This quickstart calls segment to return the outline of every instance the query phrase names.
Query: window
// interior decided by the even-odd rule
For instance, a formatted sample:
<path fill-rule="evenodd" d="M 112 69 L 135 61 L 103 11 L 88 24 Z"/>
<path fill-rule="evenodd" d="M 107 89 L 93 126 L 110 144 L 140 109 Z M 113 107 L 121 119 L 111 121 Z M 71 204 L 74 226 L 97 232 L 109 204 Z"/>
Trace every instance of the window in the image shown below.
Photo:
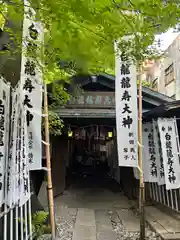
<path fill-rule="evenodd" d="M 172 63 L 165 71 L 165 85 L 167 85 L 174 80 L 174 67 Z"/>

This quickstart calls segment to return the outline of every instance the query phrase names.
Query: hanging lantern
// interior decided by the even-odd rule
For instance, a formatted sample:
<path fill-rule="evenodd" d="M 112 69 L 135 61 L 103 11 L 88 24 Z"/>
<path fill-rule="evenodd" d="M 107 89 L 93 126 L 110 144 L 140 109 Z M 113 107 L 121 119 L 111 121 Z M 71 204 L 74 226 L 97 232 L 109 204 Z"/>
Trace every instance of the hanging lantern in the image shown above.
<path fill-rule="evenodd" d="M 73 137 L 73 133 L 70 129 L 70 131 L 68 131 L 68 137 Z"/>
<path fill-rule="evenodd" d="M 72 138 L 73 136 L 73 132 L 70 127 L 69 125 L 68 130 L 68 137 Z"/>
<path fill-rule="evenodd" d="M 109 131 L 108 134 L 108 138 L 112 138 L 113 136 L 113 132 Z"/>

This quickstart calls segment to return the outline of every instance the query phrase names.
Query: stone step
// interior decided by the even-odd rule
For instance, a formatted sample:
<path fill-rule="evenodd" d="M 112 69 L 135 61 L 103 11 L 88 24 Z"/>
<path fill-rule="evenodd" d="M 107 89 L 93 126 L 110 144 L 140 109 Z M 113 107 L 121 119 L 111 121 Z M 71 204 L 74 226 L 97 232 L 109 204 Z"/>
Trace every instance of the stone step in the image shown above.
<path fill-rule="evenodd" d="M 157 233 L 163 240 L 180 240 L 180 221 L 169 214 L 164 213 L 164 212 L 157 208 L 152 206 L 147 206 L 146 208 L 145 206 L 146 220 L 147 222 L 153 231 Z"/>

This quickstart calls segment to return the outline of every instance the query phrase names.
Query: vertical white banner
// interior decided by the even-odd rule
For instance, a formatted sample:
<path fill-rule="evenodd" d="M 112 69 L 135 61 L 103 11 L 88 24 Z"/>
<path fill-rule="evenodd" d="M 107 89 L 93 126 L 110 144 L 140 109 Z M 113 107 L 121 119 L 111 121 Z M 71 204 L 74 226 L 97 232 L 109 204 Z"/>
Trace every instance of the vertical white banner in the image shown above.
<path fill-rule="evenodd" d="M 144 182 L 158 182 L 158 175 L 157 160 L 157 156 L 154 139 L 153 126 L 152 122 L 148 122 L 150 123 L 144 123 L 143 126 L 143 166 L 144 178 Z"/>
<path fill-rule="evenodd" d="M 27 160 L 28 160 L 27 155 L 28 145 L 27 132 L 27 128 L 26 117 L 25 112 L 22 112 L 22 116 L 21 120 L 22 124 L 21 139 L 21 173 L 20 177 L 21 181 L 20 192 L 20 200 L 19 205 L 21 206 L 29 200 L 30 196 L 30 190 L 29 185 L 30 187 L 29 180 L 30 182 L 29 175 L 28 163 Z"/>
<path fill-rule="evenodd" d="M 4 188 L 5 190 L 5 175 L 8 158 L 9 135 L 9 119 L 10 93 L 10 85 L 4 82 L 3 78 L 0 78 L 0 208 L 4 202 L 5 193 Z"/>
<path fill-rule="evenodd" d="M 165 183 L 164 170 L 163 159 L 162 152 L 162 148 L 160 139 L 160 135 L 157 121 L 153 120 L 153 133 L 155 146 L 156 156 L 157 169 L 158 171 L 157 170 L 158 178 L 158 185 L 164 185 Z"/>
<path fill-rule="evenodd" d="M 127 57 L 125 52 L 120 53 L 116 42 L 115 44 L 115 52 L 116 60 L 115 58 L 116 70 L 115 88 L 116 110 L 116 116 L 117 138 L 117 144 L 118 154 L 119 166 L 134 167 L 138 167 L 138 157 L 137 153 L 138 147 L 138 125 L 137 102 L 137 90 L 136 67 L 128 57 Z"/>
<path fill-rule="evenodd" d="M 158 123 L 160 134 L 161 143 L 164 167 L 165 179 L 166 188 L 167 190 L 172 189 L 178 189 L 180 186 L 180 167 L 178 151 L 178 145 L 177 141 L 179 141 L 179 138 L 177 138 L 176 133 L 175 127 L 176 121 L 174 118 L 167 118 L 161 119 L 162 118 L 158 119 Z"/>
<path fill-rule="evenodd" d="M 41 129 L 42 105 L 42 72 L 40 68 L 40 60 L 36 56 L 40 51 L 41 45 L 43 41 L 43 30 L 42 26 L 39 22 L 35 21 L 35 14 L 34 10 L 29 6 L 29 1 L 24 1 L 25 5 L 24 10 L 25 10 L 23 27 L 23 46 L 21 68 L 21 78 L 22 100 L 24 105 L 27 110 L 26 118 L 27 120 L 28 146 L 29 144 L 28 153 L 28 164 L 30 170 L 34 170 L 41 169 L 42 165 Z M 35 54 L 35 58 L 33 58 L 27 54 L 33 50 Z"/>
<path fill-rule="evenodd" d="M 18 103 L 19 105 L 18 99 L 20 95 L 19 92 L 19 88 L 17 87 L 12 93 L 12 105 L 11 124 L 10 144 L 10 146 L 8 162 L 7 184 L 7 204 L 10 208 L 15 204 L 17 199 L 16 190 L 16 175 L 17 171 L 16 158 L 16 150 L 17 140 L 17 136 L 18 112 Z"/>

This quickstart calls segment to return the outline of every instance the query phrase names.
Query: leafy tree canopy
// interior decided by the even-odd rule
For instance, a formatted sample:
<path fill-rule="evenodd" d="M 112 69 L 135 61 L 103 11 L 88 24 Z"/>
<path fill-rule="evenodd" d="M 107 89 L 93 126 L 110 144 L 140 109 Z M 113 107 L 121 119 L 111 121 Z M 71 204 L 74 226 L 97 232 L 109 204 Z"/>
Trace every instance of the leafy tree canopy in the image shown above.
<path fill-rule="evenodd" d="M 118 40 L 120 49 L 126 51 L 138 62 L 154 56 L 155 51 L 151 46 L 157 33 L 164 32 L 170 28 L 177 26 L 180 16 L 179 0 L 29 0 L 30 4 L 35 10 L 37 14 L 37 20 L 41 21 L 44 27 L 44 50 L 43 58 L 45 65 L 43 68 L 44 77 L 47 82 L 53 82 L 58 79 L 62 81 L 58 85 L 58 90 L 55 88 L 54 95 L 59 102 L 67 101 L 70 97 L 64 88 L 64 82 L 69 82 L 69 78 L 76 73 L 82 72 L 95 74 L 99 72 L 104 72 L 114 74 L 114 41 Z M 9 33 L 11 42 L 4 48 L 6 56 L 9 54 L 10 59 L 18 51 L 22 52 L 22 37 L 21 33 L 24 9 L 24 5 L 22 0 L 0 0 L 0 28 Z M 57 128 L 59 132 L 63 124 L 60 118 L 53 111 L 50 115 L 51 121 L 52 134 L 57 134 Z M 128 35 L 132 38 L 127 42 L 123 42 L 123 37 Z M 31 53 L 34 58 L 33 48 Z M 4 51 L 0 51 L 3 55 Z M 38 59 L 40 57 L 34 56 Z"/>
<path fill-rule="evenodd" d="M 73 72 L 87 72 L 94 73 L 106 71 L 112 73 L 114 70 L 114 40 L 119 40 L 119 49 L 128 50 L 129 54 L 139 61 L 154 54 L 154 50 L 148 47 L 153 43 L 155 34 L 163 32 L 169 28 L 175 26 L 179 20 L 180 16 L 179 0 L 114 0 L 36 0 L 30 0 L 31 4 L 37 13 L 37 18 L 39 18 L 44 25 L 45 33 L 45 54 L 44 59 L 46 64 L 46 73 L 51 72 L 51 77 L 49 74 L 48 79 L 52 80 L 58 75 L 59 63 L 62 66 L 61 77 L 68 78 Z M 5 18 L 12 20 L 14 24 L 23 18 L 23 5 L 22 0 L 10 0 L 7 6 L 9 15 L 5 15 Z M 134 37 L 126 45 L 122 38 L 128 34 Z M 17 34 L 17 30 L 11 34 L 17 42 L 20 38 Z M 2 6 L 0 10 L 2 14 Z"/>

